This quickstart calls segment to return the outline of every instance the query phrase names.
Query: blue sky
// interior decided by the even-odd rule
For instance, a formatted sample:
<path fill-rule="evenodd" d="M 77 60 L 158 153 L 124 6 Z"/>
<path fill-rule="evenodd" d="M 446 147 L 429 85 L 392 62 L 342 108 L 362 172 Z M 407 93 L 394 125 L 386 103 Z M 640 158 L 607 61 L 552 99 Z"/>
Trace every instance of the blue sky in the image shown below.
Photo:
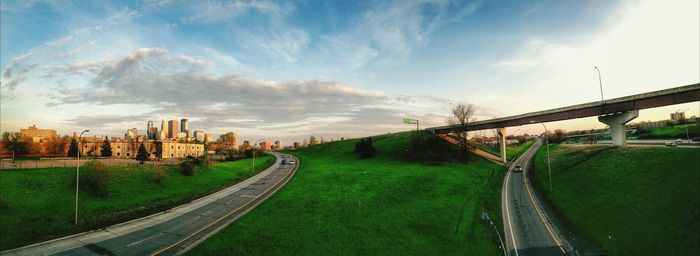
<path fill-rule="evenodd" d="M 604 94 L 611 98 L 694 83 L 700 80 L 698 1 L 261 1 L 0 1 L 0 53 L 2 105 L 2 131 L 15 130 L 32 124 L 55 129 L 64 134 L 87 128 L 97 135 L 122 135 L 128 127 L 144 129 L 146 121 L 189 117 L 192 127 L 217 134 L 232 130 L 249 139 L 264 137 L 299 140 L 310 135 L 330 137 L 354 137 L 409 129 L 399 123 L 402 117 L 419 118 L 426 126 L 443 125 L 451 103 L 475 103 L 479 120 L 599 100 L 595 65 L 603 70 Z M 601 127 L 593 118 L 558 124 L 565 129 Z M 669 109 L 643 111 L 640 120 L 667 117 Z M 698 103 L 670 107 L 689 111 L 697 116 Z"/>

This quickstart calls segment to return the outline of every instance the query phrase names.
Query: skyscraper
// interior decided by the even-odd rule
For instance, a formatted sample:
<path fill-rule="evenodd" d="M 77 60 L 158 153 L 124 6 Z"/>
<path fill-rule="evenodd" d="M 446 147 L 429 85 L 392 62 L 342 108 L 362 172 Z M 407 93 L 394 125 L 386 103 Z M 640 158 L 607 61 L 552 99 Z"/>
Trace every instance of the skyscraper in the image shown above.
<path fill-rule="evenodd" d="M 164 133 L 164 137 L 161 139 L 169 138 L 169 128 L 166 122 L 167 121 L 163 119 L 161 125 L 161 132 Z"/>
<path fill-rule="evenodd" d="M 168 123 L 168 138 L 175 139 L 179 138 L 178 137 L 179 129 L 177 120 L 169 120 Z"/>
<path fill-rule="evenodd" d="M 180 122 L 180 132 L 187 133 L 189 130 L 189 124 L 188 119 L 181 119 Z"/>
<path fill-rule="evenodd" d="M 153 123 L 153 121 L 148 121 L 147 124 L 146 134 L 148 137 L 148 139 L 155 139 L 155 134 L 152 133 Z"/>

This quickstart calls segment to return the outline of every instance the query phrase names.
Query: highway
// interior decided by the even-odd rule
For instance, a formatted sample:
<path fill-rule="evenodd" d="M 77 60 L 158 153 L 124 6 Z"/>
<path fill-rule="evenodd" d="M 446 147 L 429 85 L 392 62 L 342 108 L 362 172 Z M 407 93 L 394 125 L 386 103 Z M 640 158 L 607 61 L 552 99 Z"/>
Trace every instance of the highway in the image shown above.
<path fill-rule="evenodd" d="M 511 164 L 504 180 L 502 194 L 502 212 L 506 247 L 509 255 L 523 256 L 530 255 L 564 255 L 572 250 L 571 246 L 567 243 L 546 212 L 531 185 L 527 176 L 530 162 L 535 154 L 542 144 L 542 140 L 538 140 L 520 157 Z M 524 168 L 523 172 L 512 172 L 515 164 L 521 164 Z"/>
<path fill-rule="evenodd" d="M 294 175 L 299 163 L 298 159 L 288 155 L 277 153 L 272 153 L 278 158 L 272 166 L 255 176 L 235 185 L 208 196 L 170 210 L 132 221 L 101 229 L 7 251 L 0 253 L 2 255 L 161 255 L 179 255 L 192 248 L 245 214 L 273 194 L 287 182 Z M 281 164 L 282 159 L 295 160 L 294 164 Z"/>

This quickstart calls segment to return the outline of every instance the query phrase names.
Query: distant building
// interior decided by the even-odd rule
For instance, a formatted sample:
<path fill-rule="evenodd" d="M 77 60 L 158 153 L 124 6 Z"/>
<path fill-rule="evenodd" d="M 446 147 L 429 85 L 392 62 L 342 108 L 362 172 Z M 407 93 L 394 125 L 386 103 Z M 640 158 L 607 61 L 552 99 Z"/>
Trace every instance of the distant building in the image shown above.
<path fill-rule="evenodd" d="M 301 147 L 301 143 L 300 142 L 296 142 L 296 140 L 293 144 L 293 148 L 296 149 L 300 147 Z"/>
<path fill-rule="evenodd" d="M 176 120 L 169 120 L 168 123 L 168 134 L 167 138 L 176 139 L 178 139 L 179 132 L 178 121 Z"/>
<path fill-rule="evenodd" d="M 150 129 L 150 133 L 148 137 L 149 137 L 150 140 L 157 140 L 158 128 L 154 127 L 151 127 Z"/>
<path fill-rule="evenodd" d="M 165 120 L 163 118 L 161 125 L 161 132 L 164 133 L 164 136 L 162 136 L 161 140 L 167 138 L 168 138 L 169 134 L 169 127 Z"/>
<path fill-rule="evenodd" d="M 319 144 L 319 142 L 316 138 L 315 136 L 310 136 L 309 143 L 310 145 L 314 145 Z"/>
<path fill-rule="evenodd" d="M 176 138 L 178 138 L 182 139 L 186 141 L 189 139 L 186 133 L 184 132 L 179 132 Z"/>
<path fill-rule="evenodd" d="M 21 129 L 20 132 L 20 136 L 23 137 L 30 137 L 35 141 L 41 141 L 49 139 L 57 136 L 57 132 L 55 130 L 45 129 L 39 129 L 35 126 L 37 125 L 34 125 L 30 126 L 26 129 Z"/>
<path fill-rule="evenodd" d="M 138 133 L 138 129 L 136 128 L 130 128 L 132 129 L 128 129 L 125 135 L 125 139 L 130 140 L 135 139 L 139 136 Z"/>
<path fill-rule="evenodd" d="M 197 157 L 203 155 L 204 151 L 204 145 L 200 143 L 183 143 L 168 141 L 162 142 L 162 159 L 175 158 L 183 158 L 189 156 Z M 113 158 L 135 158 L 141 144 L 143 143 L 150 155 L 150 159 L 156 159 L 156 145 L 158 143 L 147 141 L 142 143 L 133 141 L 129 142 L 117 140 L 112 140 L 111 145 Z M 102 140 L 91 141 L 85 140 L 81 144 L 81 153 L 87 155 L 98 156 L 101 152 Z"/>
<path fill-rule="evenodd" d="M 213 135 L 210 133 L 206 133 L 204 138 L 204 142 L 212 142 L 213 140 Z"/>
<path fill-rule="evenodd" d="M 261 142 L 261 146 L 262 150 L 267 151 L 271 151 L 272 149 L 271 147 L 272 145 L 269 140 L 263 140 L 265 141 Z"/>
<path fill-rule="evenodd" d="M 184 118 L 180 120 L 180 132 L 184 133 L 188 133 L 189 131 L 189 124 L 188 119 L 184 119 Z"/>
<path fill-rule="evenodd" d="M 148 121 L 147 124 L 146 134 L 149 139 L 154 139 L 155 135 L 156 134 L 152 133 L 152 128 L 154 128 L 153 121 Z"/>
<path fill-rule="evenodd" d="M 675 112 L 670 114 L 670 117 L 672 121 L 677 122 L 685 120 L 685 112 Z"/>
<path fill-rule="evenodd" d="M 204 131 L 194 131 L 194 136 L 195 140 L 197 140 L 199 142 L 204 142 L 205 140 L 205 135 Z"/>
<path fill-rule="evenodd" d="M 282 142 L 280 140 L 276 140 L 274 146 L 276 147 L 274 148 L 278 150 L 283 148 Z"/>

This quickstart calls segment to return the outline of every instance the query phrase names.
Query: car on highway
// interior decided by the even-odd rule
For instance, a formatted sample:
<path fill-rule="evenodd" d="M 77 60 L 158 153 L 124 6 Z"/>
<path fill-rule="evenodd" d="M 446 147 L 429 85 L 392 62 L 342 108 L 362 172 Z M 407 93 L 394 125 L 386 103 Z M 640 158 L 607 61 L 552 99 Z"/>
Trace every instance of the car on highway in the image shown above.
<path fill-rule="evenodd" d="M 666 142 L 665 145 L 667 147 L 676 147 L 677 145 L 675 141 L 670 141 L 672 142 Z"/>
<path fill-rule="evenodd" d="M 522 172 L 523 170 L 523 168 L 521 164 L 517 164 L 513 170 L 515 172 Z"/>
<path fill-rule="evenodd" d="M 676 139 L 674 142 L 677 144 L 682 144 L 683 142 L 683 140 L 681 139 Z"/>
<path fill-rule="evenodd" d="M 281 163 L 282 165 L 283 163 L 283 165 L 287 163 L 287 161 L 286 160 L 282 160 Z"/>
<path fill-rule="evenodd" d="M 294 160 L 290 160 L 289 163 L 290 164 L 295 164 L 295 161 Z"/>

